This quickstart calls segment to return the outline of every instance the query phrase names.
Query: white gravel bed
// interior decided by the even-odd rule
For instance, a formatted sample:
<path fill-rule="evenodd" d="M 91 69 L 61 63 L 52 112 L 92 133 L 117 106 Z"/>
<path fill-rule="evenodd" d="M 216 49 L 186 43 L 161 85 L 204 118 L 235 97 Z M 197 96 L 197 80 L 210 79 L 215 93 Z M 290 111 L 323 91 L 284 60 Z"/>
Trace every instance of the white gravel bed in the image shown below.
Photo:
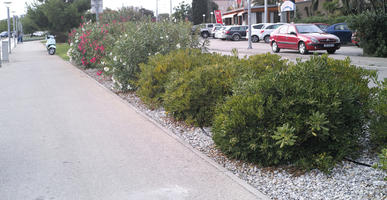
<path fill-rule="evenodd" d="M 251 164 L 235 160 L 231 160 L 224 156 L 215 146 L 211 136 L 211 132 L 210 128 L 205 128 L 204 131 L 200 128 L 188 126 L 181 122 L 177 122 L 167 116 L 163 109 L 152 110 L 148 109 L 134 93 L 119 93 L 118 95 L 163 126 L 169 129 L 176 135 L 187 142 L 200 151 L 263 193 L 273 199 L 295 199 L 299 200 L 320 199 L 357 200 L 374 199 L 376 200 L 387 199 L 387 181 L 383 181 L 387 174 L 381 170 L 356 164 L 351 162 L 345 161 L 335 167 L 330 174 L 324 174 L 318 170 L 314 170 L 302 174 L 298 173 L 292 173 L 288 170 L 280 168 L 264 168 Z M 83 71 L 111 90 L 113 84 L 109 77 L 105 77 L 102 75 L 97 75 L 98 70 L 93 69 L 83 70 Z M 376 155 L 370 155 L 366 152 L 356 161 L 372 165 L 377 163 L 378 159 Z"/>

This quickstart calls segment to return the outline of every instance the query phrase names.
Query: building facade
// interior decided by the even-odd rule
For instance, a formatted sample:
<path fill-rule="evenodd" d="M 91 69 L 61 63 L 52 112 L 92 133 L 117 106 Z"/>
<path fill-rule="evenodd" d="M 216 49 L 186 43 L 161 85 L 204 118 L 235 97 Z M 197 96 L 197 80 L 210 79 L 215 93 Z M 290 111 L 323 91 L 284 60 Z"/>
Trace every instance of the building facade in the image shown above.
<path fill-rule="evenodd" d="M 218 10 L 219 10 L 223 13 L 227 11 L 230 7 L 233 7 L 235 0 L 214 0 L 214 1 L 218 6 Z"/>
<path fill-rule="evenodd" d="M 296 17 L 305 17 L 309 16 L 309 11 L 312 7 L 312 0 L 295 0 L 296 7 L 296 11 L 280 12 L 280 6 L 282 2 L 287 1 L 288 0 L 282 0 L 281 3 L 275 4 L 267 5 L 268 12 L 267 13 L 267 22 L 270 23 L 285 22 L 289 23 Z M 224 25 L 248 25 L 248 9 L 247 0 L 234 0 L 233 5 L 234 9 L 229 11 L 222 12 L 222 17 Z M 255 5 L 251 7 L 251 12 L 252 24 L 259 23 L 264 23 L 264 5 Z"/>

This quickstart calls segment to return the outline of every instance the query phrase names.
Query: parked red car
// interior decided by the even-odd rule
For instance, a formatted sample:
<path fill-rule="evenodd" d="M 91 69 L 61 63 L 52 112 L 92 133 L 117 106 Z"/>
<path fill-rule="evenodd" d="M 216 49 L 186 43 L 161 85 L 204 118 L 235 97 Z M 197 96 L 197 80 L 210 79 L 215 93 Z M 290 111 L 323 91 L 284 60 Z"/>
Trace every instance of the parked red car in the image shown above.
<path fill-rule="evenodd" d="M 340 48 L 340 39 L 336 36 L 331 34 L 325 33 L 319 28 L 313 24 L 287 24 L 280 27 L 273 32 L 270 37 L 270 44 L 272 48 L 272 51 L 276 53 L 280 51 L 280 49 L 291 49 L 298 50 L 302 54 L 306 54 L 310 51 L 317 50 L 327 50 L 328 54 L 333 54 L 336 50 Z"/>

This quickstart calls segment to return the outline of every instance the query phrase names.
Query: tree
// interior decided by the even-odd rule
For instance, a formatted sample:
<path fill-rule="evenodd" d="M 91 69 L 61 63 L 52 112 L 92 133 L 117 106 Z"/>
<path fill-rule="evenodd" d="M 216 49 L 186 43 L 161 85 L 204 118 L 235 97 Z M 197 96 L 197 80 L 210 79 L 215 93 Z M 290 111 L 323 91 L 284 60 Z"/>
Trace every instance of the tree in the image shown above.
<path fill-rule="evenodd" d="M 334 0 L 332 1 L 327 1 L 323 3 L 323 6 L 326 11 L 330 14 L 333 14 L 337 9 L 338 11 L 339 5 L 339 0 Z"/>
<path fill-rule="evenodd" d="M 211 18 L 210 12 L 214 12 L 213 11 L 218 9 L 218 5 L 212 0 L 192 0 L 192 9 L 193 23 L 195 24 L 199 24 L 203 22 L 203 14 L 205 14 L 205 21 L 207 22 L 211 22 Z"/>
<path fill-rule="evenodd" d="M 199 24 L 203 22 L 203 14 L 206 14 L 206 17 L 208 17 L 207 12 L 208 14 L 208 0 L 192 0 L 192 9 L 193 23 L 195 24 Z"/>
<path fill-rule="evenodd" d="M 178 5 L 178 6 L 174 8 L 175 11 L 172 16 L 174 16 L 172 17 L 178 21 L 185 21 L 187 18 L 190 21 L 192 21 L 192 9 L 191 5 L 183 2 Z"/>
<path fill-rule="evenodd" d="M 27 14 L 25 18 L 22 22 L 27 24 L 23 24 L 24 27 L 28 26 L 30 31 L 36 29 L 44 30 L 48 30 L 52 34 L 58 35 L 57 36 L 58 41 L 65 41 L 67 34 L 65 33 L 73 28 L 78 26 L 81 22 L 81 17 L 86 11 L 90 9 L 90 0 L 38 0 L 38 1 L 28 6 L 27 10 Z"/>

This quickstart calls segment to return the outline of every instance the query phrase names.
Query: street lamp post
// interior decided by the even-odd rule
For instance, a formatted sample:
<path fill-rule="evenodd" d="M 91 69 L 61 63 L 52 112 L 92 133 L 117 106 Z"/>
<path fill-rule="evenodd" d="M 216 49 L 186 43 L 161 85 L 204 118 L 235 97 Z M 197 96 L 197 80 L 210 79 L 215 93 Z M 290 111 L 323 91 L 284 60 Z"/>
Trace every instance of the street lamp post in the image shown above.
<path fill-rule="evenodd" d="M 248 0 L 248 49 L 252 49 L 252 42 L 251 38 L 252 30 L 251 25 L 252 27 L 251 16 L 251 0 Z"/>
<path fill-rule="evenodd" d="M 15 49 L 16 45 L 16 18 L 15 13 L 17 12 L 13 11 L 12 10 L 13 18 L 13 33 L 12 38 L 13 36 L 14 45 L 13 45 Z"/>
<path fill-rule="evenodd" d="M 7 1 L 3 3 L 7 5 L 7 16 L 8 28 L 8 32 L 9 48 L 9 54 L 11 54 L 11 40 L 10 25 L 10 16 L 9 5 L 13 2 L 9 1 Z"/>
<path fill-rule="evenodd" d="M 211 17 L 211 23 L 213 23 L 213 14 L 215 13 L 211 12 L 210 11 Z"/>
<path fill-rule="evenodd" d="M 205 14 L 203 14 L 203 23 L 205 23 Z"/>

